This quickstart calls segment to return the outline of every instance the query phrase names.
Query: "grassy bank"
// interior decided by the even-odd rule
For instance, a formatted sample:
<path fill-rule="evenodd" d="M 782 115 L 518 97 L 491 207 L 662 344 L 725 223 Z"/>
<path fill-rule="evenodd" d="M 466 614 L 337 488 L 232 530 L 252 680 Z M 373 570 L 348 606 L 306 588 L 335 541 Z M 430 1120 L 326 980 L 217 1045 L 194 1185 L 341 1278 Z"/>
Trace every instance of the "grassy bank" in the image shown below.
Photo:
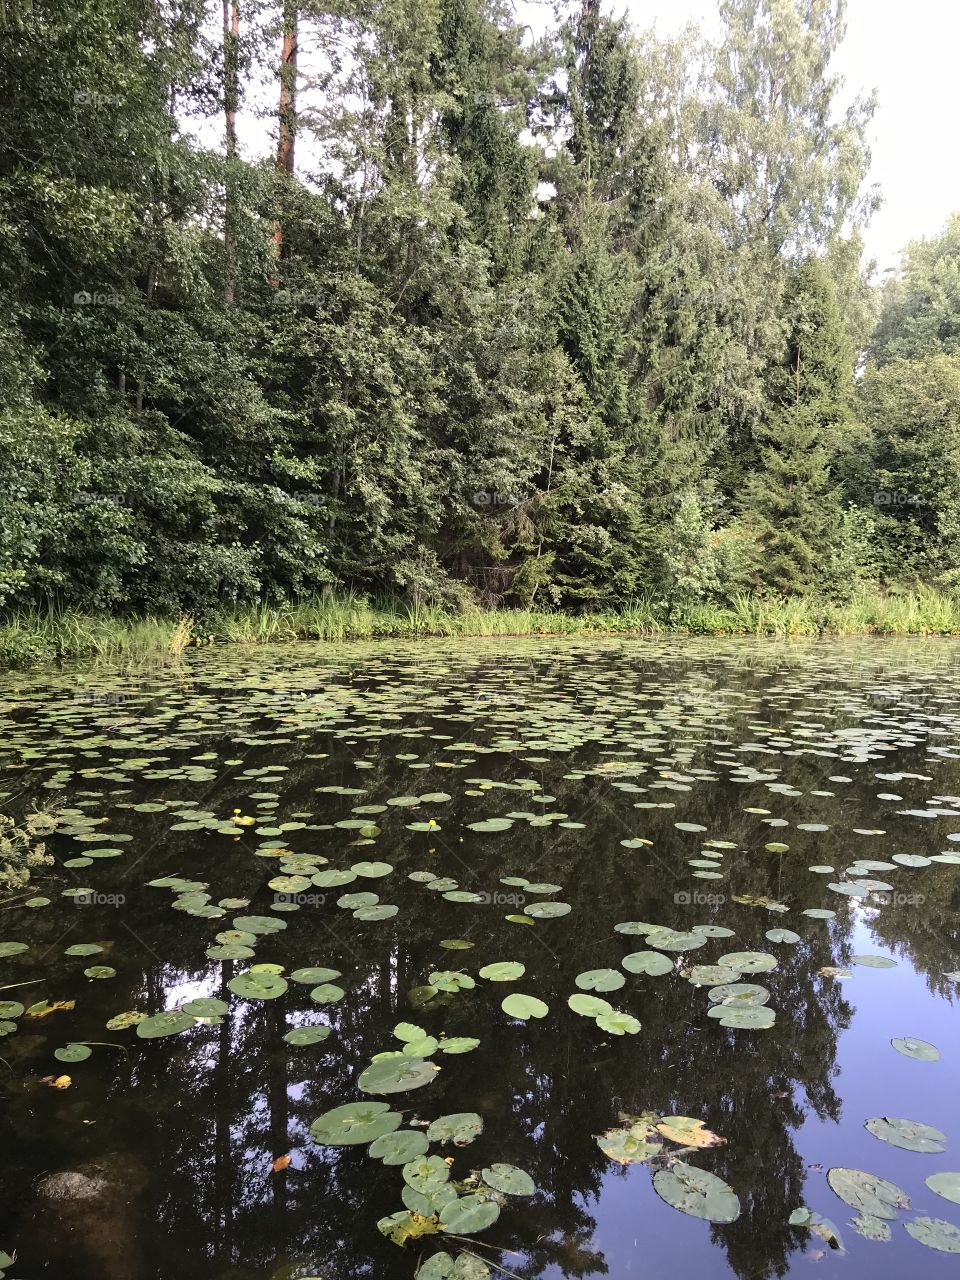
<path fill-rule="evenodd" d="M 288 604 L 225 611 L 200 626 L 189 618 L 167 619 L 150 616 L 115 618 L 66 613 L 22 612 L 0 621 L 0 666 L 25 667 L 62 658 L 101 657 L 122 662 L 166 660 L 180 656 L 189 646 L 211 644 L 260 644 L 310 640 L 330 642 L 382 638 L 684 633 L 706 635 L 804 636 L 829 635 L 960 635 L 960 595 L 947 595 L 928 589 L 902 594 L 865 593 L 842 605 L 810 600 L 740 597 L 729 606 L 704 604 L 668 610 L 643 601 L 606 613 L 574 614 L 551 610 L 446 610 L 435 606 L 374 603 L 355 595 L 311 599 Z"/>

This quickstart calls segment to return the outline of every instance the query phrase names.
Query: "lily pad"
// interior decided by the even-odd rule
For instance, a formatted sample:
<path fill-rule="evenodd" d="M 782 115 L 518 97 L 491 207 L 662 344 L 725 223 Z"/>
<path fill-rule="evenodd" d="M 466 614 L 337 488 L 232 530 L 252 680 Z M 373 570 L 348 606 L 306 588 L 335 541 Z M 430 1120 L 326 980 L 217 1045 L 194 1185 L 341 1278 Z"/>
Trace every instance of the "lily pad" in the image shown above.
<path fill-rule="evenodd" d="M 667 956 L 658 951 L 647 950 L 630 953 L 621 959 L 621 965 L 629 972 L 654 976 L 661 976 L 673 970 L 674 962 Z"/>
<path fill-rule="evenodd" d="M 925 1180 L 927 1186 L 937 1194 L 954 1203 L 960 1204 L 960 1172 L 941 1172 L 928 1176 Z"/>
<path fill-rule="evenodd" d="M 579 988 L 589 991 L 593 990 L 605 992 L 617 990 L 624 986 L 625 980 L 622 973 L 611 969 L 597 969 L 582 972 L 575 977 L 575 983 Z"/>
<path fill-rule="evenodd" d="M 311 1124 L 310 1133 L 314 1140 L 321 1144 L 339 1146 L 366 1144 L 396 1130 L 402 1122 L 402 1115 L 390 1110 L 389 1104 L 375 1101 L 363 1101 L 343 1105 L 325 1113 Z"/>
<path fill-rule="evenodd" d="M 911 1204 L 909 1196 L 903 1189 L 895 1184 L 870 1173 L 859 1170 L 836 1167 L 830 1169 L 827 1174 L 828 1183 L 837 1196 L 861 1214 L 885 1220 L 896 1220 L 900 1209 L 909 1209 Z"/>
<path fill-rule="evenodd" d="M 303 1046 L 318 1043 L 328 1038 L 331 1033 L 331 1028 L 323 1025 L 298 1027 L 291 1030 L 283 1036 L 284 1041 L 295 1046 Z"/>
<path fill-rule="evenodd" d="M 946 1136 L 938 1130 L 929 1125 L 900 1118 L 881 1117 L 868 1119 L 865 1123 L 867 1130 L 876 1137 L 883 1141 L 900 1148 L 923 1153 L 942 1153 L 945 1149 Z"/>
<path fill-rule="evenodd" d="M 432 1082 L 439 1069 L 436 1065 L 423 1059 L 401 1055 L 373 1062 L 359 1077 L 358 1086 L 362 1092 L 373 1094 L 384 1094 L 406 1091 L 419 1088 Z"/>
<path fill-rule="evenodd" d="M 922 1061 L 938 1061 L 941 1055 L 938 1049 L 928 1042 L 910 1037 L 896 1037 L 891 1040 L 891 1044 L 900 1054 Z"/>
<path fill-rule="evenodd" d="M 399 1129 L 375 1139 L 368 1149 L 368 1154 L 380 1160 L 386 1165 L 405 1165 L 423 1155 L 427 1152 L 429 1144 L 427 1136 L 422 1130 L 412 1129 Z"/>
<path fill-rule="evenodd" d="M 501 1003 L 501 1008 L 511 1017 L 526 1021 L 531 1018 L 543 1018 L 549 1011 L 547 1004 L 535 997 L 519 993 L 511 993 Z"/>
<path fill-rule="evenodd" d="M 450 1233 L 460 1235 L 471 1235 L 492 1225 L 499 1218 L 500 1208 L 496 1202 L 476 1194 L 469 1194 L 452 1201 L 443 1208 L 440 1217 L 441 1226 Z"/>
<path fill-rule="evenodd" d="M 919 1217 L 904 1224 L 907 1231 L 918 1242 L 937 1251 L 955 1254 L 960 1252 L 960 1228 L 944 1220 L 927 1217 Z"/>
<path fill-rule="evenodd" d="M 145 1018 L 137 1024 L 137 1035 L 142 1038 L 159 1038 L 169 1035 L 176 1034 L 189 1029 L 195 1025 L 194 1017 L 186 1013 L 177 1011 L 167 1011 Z"/>
<path fill-rule="evenodd" d="M 92 1051 L 87 1045 L 79 1043 L 70 1043 L 64 1047 L 58 1048 L 54 1051 L 54 1057 L 60 1061 L 70 1063 L 77 1063 L 85 1060 L 91 1056 Z"/>
<path fill-rule="evenodd" d="M 232 992 L 244 999 L 265 1000 L 275 999 L 284 994 L 289 987 L 285 978 L 273 973 L 248 971 L 231 979 L 227 985 Z"/>
<path fill-rule="evenodd" d="M 664 1201 L 685 1214 L 719 1224 L 731 1223 L 740 1216 L 740 1202 L 733 1190 L 721 1179 L 708 1171 L 698 1169 L 679 1161 L 669 1170 L 659 1170 L 654 1176 L 654 1188 Z"/>
<path fill-rule="evenodd" d="M 481 1175 L 487 1185 L 504 1194 L 524 1197 L 534 1195 L 536 1187 L 533 1180 L 528 1173 L 511 1164 L 505 1163 L 496 1163 L 483 1169 Z"/>
<path fill-rule="evenodd" d="M 482 1130 L 482 1120 L 478 1113 L 453 1113 L 436 1118 L 426 1130 L 429 1141 L 443 1143 L 452 1142 L 456 1145 L 461 1146 L 470 1144 Z"/>
<path fill-rule="evenodd" d="M 576 1014 L 592 1018 L 614 1013 L 613 1007 L 606 1001 L 600 998 L 574 992 L 568 999 L 568 1005 Z"/>
<path fill-rule="evenodd" d="M 525 972 L 525 967 L 521 962 L 502 961 L 489 964 L 479 969 L 479 976 L 490 981 L 513 981 L 521 977 Z"/>
<path fill-rule="evenodd" d="M 753 1006 L 747 1007 L 723 1004 L 716 1004 L 707 1011 L 710 1017 L 718 1020 L 721 1026 L 739 1030 L 748 1029 L 768 1029 L 774 1025 L 775 1019 L 774 1011 L 765 1006 Z"/>

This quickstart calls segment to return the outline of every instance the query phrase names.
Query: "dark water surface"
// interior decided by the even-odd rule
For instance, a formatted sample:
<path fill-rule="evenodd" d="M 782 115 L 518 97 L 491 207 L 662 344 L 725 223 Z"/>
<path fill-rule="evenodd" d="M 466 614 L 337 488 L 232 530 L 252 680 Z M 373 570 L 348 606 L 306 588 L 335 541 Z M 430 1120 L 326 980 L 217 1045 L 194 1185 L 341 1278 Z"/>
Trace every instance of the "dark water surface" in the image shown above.
<path fill-rule="evenodd" d="M 159 675 L 84 669 L 0 680 L 0 811 L 21 815 L 37 802 L 56 809 L 58 829 L 46 842 L 57 862 L 0 911 L 0 998 L 29 1006 L 0 1040 L 0 1253 L 17 1254 L 6 1280 L 407 1279 L 439 1249 L 460 1258 L 454 1276 L 671 1280 L 821 1276 L 862 1280 L 957 1276 L 960 1255 L 927 1247 L 905 1228 L 920 1217 L 960 1226 L 960 1206 L 925 1185 L 929 1175 L 960 1169 L 960 648 L 956 642 L 510 641 L 206 651 Z M 431 1233 L 400 1247 L 377 1230 L 378 1219 L 403 1211 L 404 1172 L 356 1146 L 321 1145 L 309 1126 L 331 1108 L 360 1101 L 389 1103 L 406 1129 L 451 1113 L 477 1112 L 484 1127 L 469 1146 L 429 1144 L 466 1195 L 471 1175 L 501 1161 L 528 1172 L 536 1193 L 498 1197 L 499 1219 L 465 1239 Z M 595 1138 L 645 1113 L 697 1118 L 726 1142 L 679 1155 L 682 1162 L 720 1177 L 740 1201 L 734 1222 L 711 1223 L 678 1211 L 653 1188 L 682 1145 L 666 1139 L 650 1162 L 617 1164 Z M 771 1027 L 727 1027 L 709 1015 L 711 987 L 683 975 L 730 952 L 764 952 L 777 966 L 740 977 L 768 989 Z M 435 1079 L 412 1090 L 370 1096 L 357 1083 L 375 1054 L 403 1049 L 393 1029 L 406 1022 L 437 1039 Z M 891 1211 L 888 1242 L 862 1237 L 826 1177 L 838 1165 L 893 1181 L 912 1203 Z M 269 999 L 243 998 L 227 985 L 258 963 L 335 969 L 343 997 L 318 1004 L 308 979 Z M 228 1013 L 157 1039 L 105 1025 L 124 1011 L 153 1015 L 203 996 L 224 999 Z M 640 1022 L 618 1035 L 567 1007 L 583 970 L 620 971 L 624 985 L 591 993 Z M 908 1150 L 873 1136 L 866 1120 L 902 1117 L 940 1130 L 945 1151 Z M 389 873 L 318 886 L 313 875 L 369 862 L 389 864 Z M 658 950 L 674 967 L 658 975 L 623 971 L 624 955 Z M 844 1249 L 789 1219 L 801 1205 L 831 1220 Z M 517 991 L 547 1003 L 546 1016 L 521 1021 L 500 1008 Z M 476 985 L 423 998 L 430 974 L 464 972 Z M 220 931 L 245 932 L 250 955 L 207 956 Z M 518 961 L 526 971 L 514 982 L 487 981 L 477 971 L 496 961 Z M 551 901 L 572 909 L 525 925 L 506 918 Z M 331 1027 L 322 1042 L 292 1046 L 283 1036 L 302 1025 Z M 896 1051 L 895 1036 L 932 1043 L 935 1061 Z M 364 920 L 355 892 L 399 908 Z M 57 1061 L 55 1049 L 88 1042 L 85 1061 Z M 449 1037 L 478 1038 L 471 1052 L 444 1053 Z M 505 830 L 471 830 L 470 825 L 507 817 Z M 794 930 L 797 942 L 769 940 L 770 929 Z M 873 967 L 852 957 L 888 957 L 895 967 Z M 76 1003 L 43 1017 L 43 1001 Z M 733 930 L 704 940 L 695 925 Z M 420 871 L 456 883 L 437 890 Z"/>

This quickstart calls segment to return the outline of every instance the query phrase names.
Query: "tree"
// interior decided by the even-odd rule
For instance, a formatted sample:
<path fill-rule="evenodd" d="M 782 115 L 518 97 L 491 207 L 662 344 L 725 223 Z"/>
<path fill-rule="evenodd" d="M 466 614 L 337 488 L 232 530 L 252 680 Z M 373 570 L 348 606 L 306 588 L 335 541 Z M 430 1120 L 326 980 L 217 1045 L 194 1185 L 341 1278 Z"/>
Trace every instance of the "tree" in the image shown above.
<path fill-rule="evenodd" d="M 960 212 L 950 218 L 944 231 L 938 236 L 911 242 L 904 251 L 900 268 L 887 281 L 880 294 L 880 314 L 870 347 L 871 358 L 880 366 L 896 359 L 915 360 L 927 354 L 950 354 L 960 349 Z"/>

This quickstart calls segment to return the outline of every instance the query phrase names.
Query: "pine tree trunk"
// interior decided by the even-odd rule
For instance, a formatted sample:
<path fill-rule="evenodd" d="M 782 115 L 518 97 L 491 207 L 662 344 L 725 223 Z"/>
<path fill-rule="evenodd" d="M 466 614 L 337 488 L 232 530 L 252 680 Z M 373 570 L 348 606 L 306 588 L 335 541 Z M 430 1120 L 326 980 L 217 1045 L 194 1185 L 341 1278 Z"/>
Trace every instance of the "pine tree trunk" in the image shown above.
<path fill-rule="evenodd" d="M 227 276 L 224 289 L 224 299 L 227 304 L 233 305 L 236 289 L 236 202 L 234 188 L 234 164 L 237 153 L 236 121 L 238 100 L 239 40 L 239 0 L 223 0 L 224 64 L 224 95 L 226 150 L 224 245 L 227 263 Z"/>

